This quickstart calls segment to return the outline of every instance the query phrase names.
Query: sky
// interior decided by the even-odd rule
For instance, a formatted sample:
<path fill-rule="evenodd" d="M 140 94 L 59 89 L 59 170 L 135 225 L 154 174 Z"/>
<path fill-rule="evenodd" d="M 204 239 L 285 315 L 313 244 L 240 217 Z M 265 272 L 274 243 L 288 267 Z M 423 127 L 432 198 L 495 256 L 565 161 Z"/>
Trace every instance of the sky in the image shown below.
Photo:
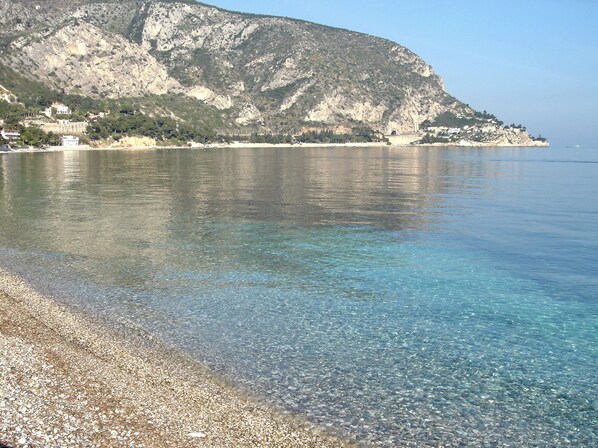
<path fill-rule="evenodd" d="M 424 1 L 400 0 L 204 0 L 204 2 L 229 10 L 290 17 L 361 32 L 389 39 L 411 49 L 429 63 L 442 78 L 449 93 L 478 110 L 487 110 L 506 123 L 523 124 L 534 135 L 542 135 L 556 146 L 591 145 L 598 149 L 598 0 L 430 0 Z"/>

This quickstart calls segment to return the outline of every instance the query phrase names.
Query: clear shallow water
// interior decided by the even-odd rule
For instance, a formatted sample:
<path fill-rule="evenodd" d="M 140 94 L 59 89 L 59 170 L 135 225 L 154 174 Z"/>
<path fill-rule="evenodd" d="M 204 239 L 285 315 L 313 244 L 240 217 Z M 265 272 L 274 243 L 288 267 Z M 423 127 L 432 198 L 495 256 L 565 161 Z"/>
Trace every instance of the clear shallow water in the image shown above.
<path fill-rule="evenodd" d="M 129 152 L 78 152 L 0 155 L 0 265 L 21 275 L 40 288 L 92 312 L 133 322 L 150 330 L 235 381 L 291 411 L 300 412 L 322 424 L 342 429 L 361 441 L 388 446 L 456 445 L 541 446 L 595 446 L 598 440 L 598 198 L 598 154 L 593 150 L 495 149 L 357 149 L 351 148 Z"/>

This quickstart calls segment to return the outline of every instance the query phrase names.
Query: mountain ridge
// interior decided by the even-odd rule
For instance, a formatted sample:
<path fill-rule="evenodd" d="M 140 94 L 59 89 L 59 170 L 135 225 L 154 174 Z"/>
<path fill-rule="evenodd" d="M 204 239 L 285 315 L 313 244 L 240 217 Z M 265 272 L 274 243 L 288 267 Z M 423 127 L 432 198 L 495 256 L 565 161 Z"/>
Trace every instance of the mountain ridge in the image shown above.
<path fill-rule="evenodd" d="M 387 134 L 416 132 L 421 124 L 445 113 L 472 117 L 476 111 L 447 93 L 441 79 L 425 61 L 408 49 L 387 39 L 296 19 L 235 12 L 191 0 L 80 0 L 70 2 L 59 0 L 0 0 L 1 54 L 6 65 L 27 77 L 58 90 L 98 98 L 125 98 L 153 113 L 148 104 L 160 102 L 154 98 L 163 96 L 169 104 L 181 96 L 218 116 L 219 125 L 230 131 L 298 132 L 303 129 L 350 129 L 357 126 L 366 126 Z M 167 111 L 188 123 L 193 119 L 173 107 Z"/>

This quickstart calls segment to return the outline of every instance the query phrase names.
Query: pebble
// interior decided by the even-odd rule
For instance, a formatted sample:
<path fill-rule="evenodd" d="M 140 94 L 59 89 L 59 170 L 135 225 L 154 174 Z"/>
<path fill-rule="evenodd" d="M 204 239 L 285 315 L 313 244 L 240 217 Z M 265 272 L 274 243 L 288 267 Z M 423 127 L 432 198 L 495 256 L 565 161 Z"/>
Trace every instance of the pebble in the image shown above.
<path fill-rule="evenodd" d="M 206 436 L 206 434 L 202 432 L 193 432 L 188 434 L 188 436 L 192 438 L 205 438 Z"/>
<path fill-rule="evenodd" d="M 190 446 L 190 438 L 198 440 L 206 447 L 325 447 L 329 448 L 349 446 L 346 442 L 328 434 L 312 431 L 309 425 L 288 419 L 263 405 L 245 398 L 241 393 L 223 385 L 203 369 L 159 348 L 142 351 L 134 343 L 115 335 L 39 294 L 20 281 L 0 270 L 0 391 L 0 446 L 15 447 L 20 446 L 51 448 L 110 447 L 135 447 Z M 188 432 L 188 428 L 205 423 L 213 423 L 208 436 L 202 431 Z M 185 376 L 183 368 L 189 368 L 189 377 Z"/>

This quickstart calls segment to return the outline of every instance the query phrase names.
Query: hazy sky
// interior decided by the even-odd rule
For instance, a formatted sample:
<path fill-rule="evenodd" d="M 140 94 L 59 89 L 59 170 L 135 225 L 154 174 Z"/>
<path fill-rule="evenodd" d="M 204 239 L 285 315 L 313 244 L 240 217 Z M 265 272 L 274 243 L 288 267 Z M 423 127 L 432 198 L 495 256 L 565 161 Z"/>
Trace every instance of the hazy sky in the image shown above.
<path fill-rule="evenodd" d="M 506 122 L 526 125 L 532 134 L 547 136 L 554 145 L 589 145 L 598 141 L 598 0 L 451 0 L 430 0 L 423 2 L 407 0 L 208 0 L 204 2 L 230 10 L 277 15 L 303 19 L 387 38 L 409 48 L 430 63 L 443 79 L 448 92 L 479 110 L 487 110 Z"/>

